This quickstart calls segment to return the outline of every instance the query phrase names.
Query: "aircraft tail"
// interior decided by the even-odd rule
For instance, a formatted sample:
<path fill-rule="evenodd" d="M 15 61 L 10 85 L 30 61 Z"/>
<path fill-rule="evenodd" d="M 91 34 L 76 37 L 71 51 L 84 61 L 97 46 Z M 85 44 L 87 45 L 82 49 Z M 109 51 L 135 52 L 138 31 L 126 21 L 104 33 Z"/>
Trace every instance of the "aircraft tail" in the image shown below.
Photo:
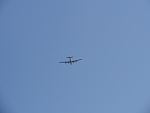
<path fill-rule="evenodd" d="M 73 58 L 73 56 L 68 56 L 70 57 L 65 57 L 68 58 Z"/>

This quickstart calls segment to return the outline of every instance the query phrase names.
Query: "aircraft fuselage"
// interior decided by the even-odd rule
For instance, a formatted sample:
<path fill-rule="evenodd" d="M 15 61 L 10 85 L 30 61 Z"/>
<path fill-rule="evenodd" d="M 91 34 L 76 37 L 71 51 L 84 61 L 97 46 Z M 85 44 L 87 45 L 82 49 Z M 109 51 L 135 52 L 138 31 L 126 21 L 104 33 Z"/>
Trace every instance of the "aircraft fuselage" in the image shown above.
<path fill-rule="evenodd" d="M 72 62 L 70 57 L 69 60 L 69 62 L 72 66 Z"/>

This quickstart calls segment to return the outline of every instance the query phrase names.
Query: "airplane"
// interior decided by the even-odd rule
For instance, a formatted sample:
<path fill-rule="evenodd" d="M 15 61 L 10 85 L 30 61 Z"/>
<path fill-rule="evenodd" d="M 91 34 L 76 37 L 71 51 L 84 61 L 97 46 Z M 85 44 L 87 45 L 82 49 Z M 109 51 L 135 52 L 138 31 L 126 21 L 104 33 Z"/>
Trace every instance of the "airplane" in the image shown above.
<path fill-rule="evenodd" d="M 73 56 L 67 57 L 65 58 L 69 58 L 69 61 L 58 62 L 61 63 L 67 63 L 72 65 L 72 63 L 82 60 L 83 59 L 71 60 L 73 59 L 70 59 L 74 57 Z"/>

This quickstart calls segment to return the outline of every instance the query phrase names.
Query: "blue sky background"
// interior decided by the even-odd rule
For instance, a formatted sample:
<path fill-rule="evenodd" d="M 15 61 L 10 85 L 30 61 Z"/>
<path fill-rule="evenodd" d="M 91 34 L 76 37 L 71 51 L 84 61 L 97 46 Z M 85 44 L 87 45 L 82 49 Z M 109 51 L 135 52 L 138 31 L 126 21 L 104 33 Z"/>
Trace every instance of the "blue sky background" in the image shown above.
<path fill-rule="evenodd" d="M 0 110 L 4 113 L 86 113 L 149 113 L 150 101 L 150 2 L 147 0 L 41 0 L 12 0 L 3 0 L 0 4 L 0 77 Z M 82 58 L 83 60 L 73 65 L 63 64 L 59 64 L 58 62 L 67 60 L 65 56 L 74 56 L 74 59 Z"/>

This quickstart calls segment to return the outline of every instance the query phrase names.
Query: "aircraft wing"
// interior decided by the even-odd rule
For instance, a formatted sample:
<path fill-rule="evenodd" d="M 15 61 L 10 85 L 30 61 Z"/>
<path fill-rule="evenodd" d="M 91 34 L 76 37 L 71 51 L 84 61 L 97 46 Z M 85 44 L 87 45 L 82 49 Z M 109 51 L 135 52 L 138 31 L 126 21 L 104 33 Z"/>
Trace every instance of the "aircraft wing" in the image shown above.
<path fill-rule="evenodd" d="M 69 63 L 69 61 L 64 61 L 62 62 L 58 62 L 61 63 Z"/>
<path fill-rule="evenodd" d="M 73 63 L 79 61 L 83 59 L 77 59 L 79 60 L 74 60 L 72 61 Z"/>

